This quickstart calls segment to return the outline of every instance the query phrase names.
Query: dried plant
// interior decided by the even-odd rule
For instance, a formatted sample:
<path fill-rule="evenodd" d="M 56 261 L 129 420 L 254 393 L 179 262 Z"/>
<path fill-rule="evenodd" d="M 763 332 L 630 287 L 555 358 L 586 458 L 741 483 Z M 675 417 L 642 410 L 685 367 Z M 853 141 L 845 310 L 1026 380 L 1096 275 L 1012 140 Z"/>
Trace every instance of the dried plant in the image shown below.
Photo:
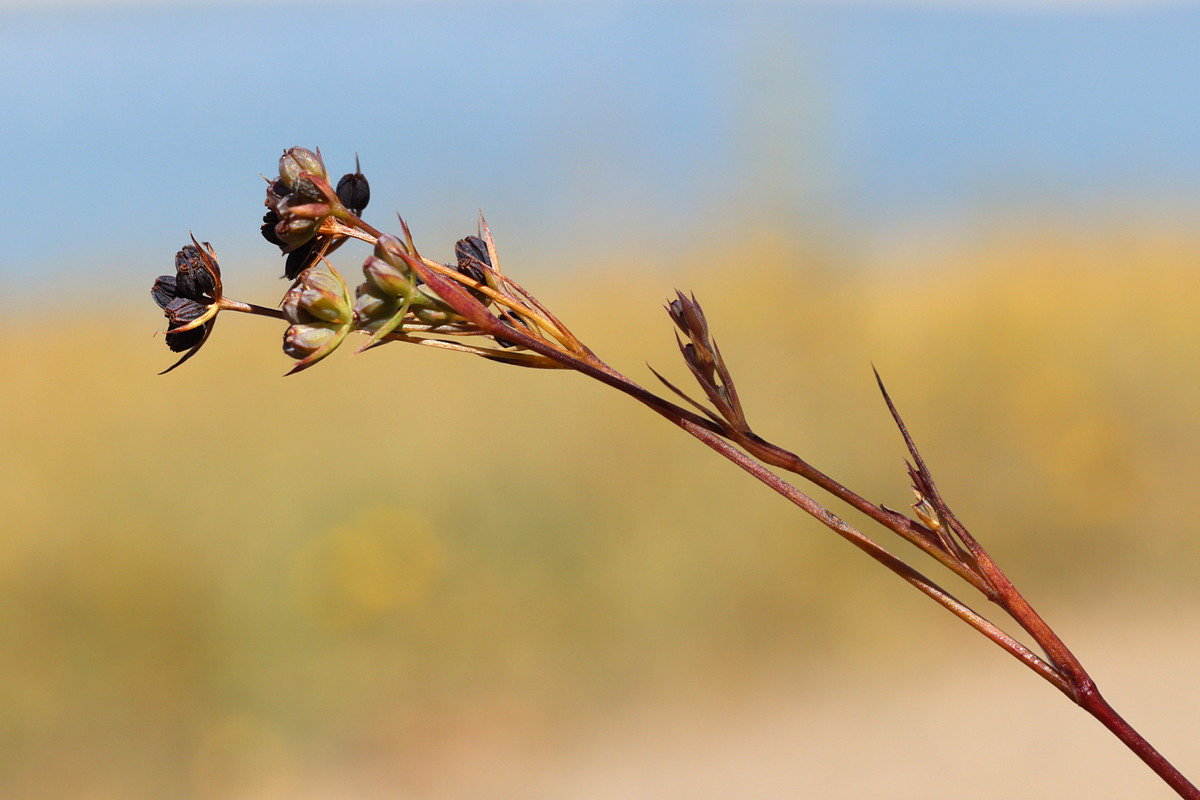
<path fill-rule="evenodd" d="M 711 336 L 705 315 L 695 297 L 679 293 L 667 306 L 682 356 L 707 401 L 696 400 L 655 372 L 656 376 L 683 405 L 648 391 L 603 362 L 544 305 L 502 271 L 491 232 L 481 217 L 478 234 L 457 242 L 455 265 L 440 264 L 421 255 L 404 220 L 399 220 L 402 238 L 381 232 L 360 217 L 370 198 L 369 184 L 358 168 L 332 186 L 320 154 L 296 146 L 283 153 L 277 176 L 269 180 L 262 234 L 285 255 L 285 277 L 292 282 L 277 310 L 225 298 L 216 254 L 209 243 L 186 245 L 176 256 L 175 275 L 159 277 L 151 293 L 167 318 L 166 343 L 182 356 L 166 372 L 192 357 L 207 340 L 220 311 L 238 311 L 287 320 L 283 350 L 296 361 L 289 374 L 312 367 L 355 333 L 367 337 L 359 351 L 396 341 L 462 352 L 517 366 L 576 370 L 633 397 L 747 472 L 872 557 L 1019 660 L 1103 724 L 1182 797 L 1200 800 L 1200 791 L 1108 705 L 1081 664 L 948 506 L 877 372 L 876 380 L 909 453 L 908 475 L 914 496 L 913 517 L 867 500 L 791 452 L 757 435 L 746 418 L 730 370 Z M 972 586 L 1033 638 L 1039 651 L 1029 648 L 875 541 L 772 471 L 771 467 L 800 476 L 910 543 Z M 362 265 L 363 280 L 353 294 L 326 257 L 350 238 L 374 247 Z"/>

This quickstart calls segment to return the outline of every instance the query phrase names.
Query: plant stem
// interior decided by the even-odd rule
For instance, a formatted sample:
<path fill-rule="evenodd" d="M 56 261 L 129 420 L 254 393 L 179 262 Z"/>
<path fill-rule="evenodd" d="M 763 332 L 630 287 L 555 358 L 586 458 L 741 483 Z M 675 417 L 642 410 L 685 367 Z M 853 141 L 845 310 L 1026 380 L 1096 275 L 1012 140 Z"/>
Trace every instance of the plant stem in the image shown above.
<path fill-rule="evenodd" d="M 490 300 L 515 311 L 535 323 L 529 331 L 502 321 L 465 290 L 453 269 L 424 260 L 413 251 L 402 253 L 403 261 L 453 309 L 486 336 L 516 344 L 563 367 L 573 369 L 625 393 L 678 426 L 822 523 L 1004 649 L 1095 717 L 1185 800 L 1200 800 L 1200 791 L 1110 706 L 1076 657 L 1038 614 L 945 503 L 880 379 L 879 386 L 917 467 L 909 466 L 919 503 L 924 495 L 944 525 L 933 524 L 938 534 L 899 513 L 870 502 L 789 451 L 761 438 L 748 427 L 719 352 L 709 362 L 688 361 L 721 416 L 697 405 L 711 420 L 650 392 L 607 365 L 579 341 L 527 292 L 501 275 L 506 284 L 521 294 L 510 298 L 485 287 Z M 768 465 L 798 474 L 923 550 L 999 606 L 1035 640 L 1046 657 L 1040 656 L 924 576 L 920 572 L 769 469 Z M 516 354 L 390 332 L 381 337 L 455 349 L 520 362 Z M 348 212 L 341 213 L 339 222 L 356 238 L 379 240 L 380 232 Z M 281 310 L 220 298 L 220 308 L 285 320 Z M 690 348 L 708 345 L 707 323 L 696 305 Z M 532 333 L 537 326 L 551 333 L 559 345 Z M 716 385 L 712 369 L 719 362 L 721 386 Z M 683 328 L 682 313 L 672 307 L 672 315 Z M 688 402 L 695 402 L 667 383 Z M 410 249 L 411 237 L 404 225 Z"/>
<path fill-rule="evenodd" d="M 1120 740 L 1182 797 L 1188 800 L 1200 800 L 1200 790 L 1193 784 L 1110 706 L 1089 679 L 1088 684 L 1078 701 L 1080 706 L 1103 724 Z"/>
<path fill-rule="evenodd" d="M 223 297 L 220 301 L 220 305 L 222 309 L 281 319 L 285 319 L 284 315 L 280 309 L 267 308 L 253 304 L 238 301 Z"/>
<path fill-rule="evenodd" d="M 763 465 L 712 432 L 660 409 L 654 408 L 662 415 L 796 505 L 925 594 L 1015 657 L 1065 694 L 1072 696 L 1070 686 L 1055 666 L 1043 659 L 889 551 L 767 469 Z"/>

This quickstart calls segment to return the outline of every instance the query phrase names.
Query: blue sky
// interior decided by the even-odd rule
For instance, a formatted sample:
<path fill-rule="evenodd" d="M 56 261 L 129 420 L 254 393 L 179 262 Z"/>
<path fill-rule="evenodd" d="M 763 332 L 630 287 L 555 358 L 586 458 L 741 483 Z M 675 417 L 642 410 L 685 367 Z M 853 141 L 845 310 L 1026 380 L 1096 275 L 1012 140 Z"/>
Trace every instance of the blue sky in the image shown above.
<path fill-rule="evenodd" d="M 49 274 L 145 283 L 166 268 L 191 229 L 227 255 L 271 256 L 257 236 L 263 181 L 286 145 L 320 146 L 333 173 L 346 171 L 358 152 L 376 193 L 370 210 L 378 223 L 397 210 L 410 219 L 433 251 L 473 228 L 476 209 L 483 209 L 511 252 L 541 256 L 582 234 L 683 240 L 725 219 L 761 218 L 805 232 L 889 230 L 912 219 L 959 218 L 1033 204 L 1077 214 L 1112 204 L 1144 209 L 1200 207 L 1200 9 L 1194 4 L 1035 5 L 441 3 L 384 4 L 107 5 L 0 11 L 0 142 L 9 190 L 0 196 L 5 245 L 0 254 L 0 285 L 23 290 Z"/>

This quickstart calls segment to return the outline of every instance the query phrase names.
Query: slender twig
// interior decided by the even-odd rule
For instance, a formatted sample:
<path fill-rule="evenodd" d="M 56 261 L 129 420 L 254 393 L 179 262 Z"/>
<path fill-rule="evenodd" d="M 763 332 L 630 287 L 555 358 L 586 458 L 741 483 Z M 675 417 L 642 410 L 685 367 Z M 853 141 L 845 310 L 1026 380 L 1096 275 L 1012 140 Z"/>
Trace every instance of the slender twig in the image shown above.
<path fill-rule="evenodd" d="M 491 234 L 481 217 L 479 235 L 459 242 L 457 266 L 445 265 L 420 256 L 407 225 L 400 219 L 403 239 L 385 234 L 360 218 L 370 194 L 361 172 L 345 176 L 334 191 L 319 154 L 293 147 L 281 158 L 279 179 L 269 180 L 263 235 L 290 255 L 285 273 L 293 282 L 280 308 L 274 309 L 225 298 L 215 251 L 193 239 L 176 257 L 176 275 L 159 277 L 151 293 L 168 318 L 167 345 L 184 354 L 167 372 L 191 358 L 209 337 L 218 312 L 231 311 L 288 320 L 285 349 L 297 361 L 292 372 L 307 368 L 329 354 L 351 331 L 370 335 L 365 350 L 392 340 L 463 352 L 514 365 L 574 370 L 620 391 L 653 410 L 838 534 L 1012 655 L 1102 723 L 1184 799 L 1200 800 L 1200 792 L 1111 707 L 1077 658 L 1037 612 L 948 505 L 876 370 L 878 386 L 908 451 L 916 519 L 871 502 L 794 453 L 756 434 L 748 421 L 731 374 L 696 299 L 680 293 L 668 305 L 681 353 L 706 402 L 695 400 L 657 372 L 651 371 L 685 406 L 654 394 L 607 365 L 541 302 L 502 271 Z M 867 535 L 773 471 L 771 467 L 795 474 L 907 541 L 980 592 L 1032 638 L 1042 654 L 1020 642 Z M 326 257 L 351 238 L 374 246 L 354 298 Z"/>

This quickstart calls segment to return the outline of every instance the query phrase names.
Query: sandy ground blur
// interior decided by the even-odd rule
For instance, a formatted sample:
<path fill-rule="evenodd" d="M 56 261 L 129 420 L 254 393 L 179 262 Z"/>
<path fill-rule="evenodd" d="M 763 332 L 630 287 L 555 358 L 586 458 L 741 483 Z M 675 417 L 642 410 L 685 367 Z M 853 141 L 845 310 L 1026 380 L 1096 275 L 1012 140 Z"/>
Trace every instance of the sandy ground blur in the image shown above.
<path fill-rule="evenodd" d="M 923 663 L 911 653 L 894 653 L 883 663 L 837 663 L 804 675 L 775 674 L 717 694 L 711 686 L 681 687 L 668 695 L 646 698 L 563 724 L 550 724 L 517 700 L 497 703 L 435 732 L 418 753 L 397 753 L 392 765 L 347 782 L 345 774 L 310 784 L 304 797 L 525 798 L 650 800 L 664 798 L 946 798 L 1166 798 L 1176 796 L 1098 724 L 1006 656 L 947 637 L 928 648 L 946 655 Z M 1060 625 L 1110 701 L 1187 775 L 1200 773 L 1200 617 L 1195 611 L 1157 622 L 1146 615 L 1117 611 L 1108 619 L 1075 619 Z"/>

